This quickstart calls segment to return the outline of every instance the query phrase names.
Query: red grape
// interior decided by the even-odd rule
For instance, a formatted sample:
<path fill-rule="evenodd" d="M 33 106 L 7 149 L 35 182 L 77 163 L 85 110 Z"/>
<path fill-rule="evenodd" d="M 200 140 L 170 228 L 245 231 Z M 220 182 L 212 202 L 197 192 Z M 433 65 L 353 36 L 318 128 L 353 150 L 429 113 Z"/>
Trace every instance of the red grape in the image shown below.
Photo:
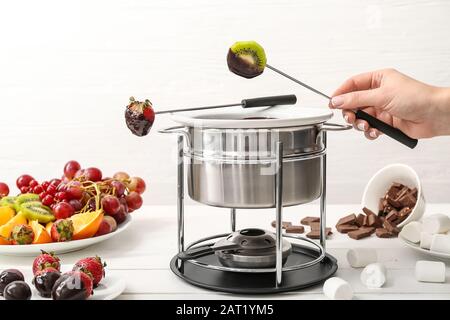
<path fill-rule="evenodd" d="M 81 210 L 82 208 L 83 210 L 83 205 L 81 201 L 79 200 L 77 200 L 73 199 L 69 201 L 69 204 L 74 208 L 75 212 L 77 212 Z"/>
<path fill-rule="evenodd" d="M 61 184 L 62 180 L 60 179 L 53 179 L 50 181 L 50 185 L 55 185 L 53 186 L 57 187 Z"/>
<path fill-rule="evenodd" d="M 41 187 L 42 186 L 44 190 L 47 190 L 48 186 L 49 188 L 50 183 L 47 181 L 45 181 L 41 183 Z"/>
<path fill-rule="evenodd" d="M 74 160 L 67 162 L 64 168 L 64 175 L 69 179 L 73 179 L 78 171 L 81 169 L 81 165 L 76 161 L 72 161 Z"/>
<path fill-rule="evenodd" d="M 87 168 L 84 173 L 85 176 L 88 181 L 97 182 L 102 180 L 102 173 L 100 169 L 91 167 L 92 168 Z"/>
<path fill-rule="evenodd" d="M 33 193 L 36 194 L 42 194 L 40 193 L 44 192 L 44 190 L 42 186 L 41 185 L 37 185 L 37 186 L 33 188 Z"/>
<path fill-rule="evenodd" d="M 49 206 L 53 204 L 54 203 L 54 199 L 52 195 L 49 195 L 45 196 L 42 200 L 42 204 L 47 205 L 45 206 Z"/>
<path fill-rule="evenodd" d="M 44 191 L 45 192 L 40 193 L 39 196 L 42 201 L 48 194 L 48 193 Z"/>
<path fill-rule="evenodd" d="M 8 185 L 4 183 L 0 182 L 0 198 L 5 197 L 9 195 L 9 190 L 10 192 Z"/>
<path fill-rule="evenodd" d="M 55 199 L 60 201 L 64 200 L 68 200 L 68 198 L 69 198 L 67 193 L 65 192 L 57 192 L 55 195 Z"/>
<path fill-rule="evenodd" d="M 102 206 L 106 214 L 113 215 L 117 213 L 120 208 L 121 205 L 118 198 L 117 197 L 108 195 L 103 198 L 101 202 L 102 204 Z"/>
<path fill-rule="evenodd" d="M 23 187 L 28 187 L 31 181 L 35 179 L 29 175 L 23 175 L 19 177 L 16 182 L 17 187 L 20 189 Z"/>
<path fill-rule="evenodd" d="M 139 193 L 132 191 L 126 198 L 127 204 L 130 209 L 134 210 L 138 210 L 143 204 L 143 200 Z"/>
<path fill-rule="evenodd" d="M 129 179 L 130 177 L 127 173 L 123 172 L 119 172 L 115 173 L 113 177 L 114 179 L 121 180 L 121 181 Z"/>
<path fill-rule="evenodd" d="M 78 186 L 73 186 L 71 185 L 67 190 L 68 198 L 71 199 L 79 200 L 83 197 L 84 193 L 83 189 Z"/>
<path fill-rule="evenodd" d="M 55 217 L 57 220 L 62 219 L 66 219 L 73 215 L 75 212 L 74 208 L 68 203 L 64 202 L 60 202 L 54 206 L 53 210 Z"/>
<path fill-rule="evenodd" d="M 24 186 L 20 188 L 21 193 L 24 194 L 28 193 L 30 190 L 30 189 L 31 188 Z"/>
<path fill-rule="evenodd" d="M 57 191 L 57 187 L 51 184 L 50 184 L 47 189 L 46 192 L 51 195 L 55 195 L 56 191 Z"/>
<path fill-rule="evenodd" d="M 127 217 L 127 212 L 125 211 L 124 206 L 120 206 L 119 211 L 113 216 L 112 216 L 118 225 L 119 225 L 125 221 Z"/>
<path fill-rule="evenodd" d="M 96 206 L 96 202 L 95 198 L 91 198 L 91 200 L 90 198 L 87 204 L 89 208 L 90 211 L 95 211 L 97 210 Z"/>
<path fill-rule="evenodd" d="M 142 194 L 144 193 L 146 189 L 146 185 L 144 180 L 142 178 L 136 177 L 132 177 L 130 183 L 128 186 L 130 191 L 135 191 L 140 194 Z"/>
<path fill-rule="evenodd" d="M 35 180 L 31 180 L 29 184 L 29 187 L 32 189 L 39 185 L 39 183 Z"/>
<path fill-rule="evenodd" d="M 114 189 L 114 193 L 117 197 L 121 197 L 125 194 L 126 188 L 124 184 L 122 182 L 115 180 L 110 183 L 110 186 Z"/>

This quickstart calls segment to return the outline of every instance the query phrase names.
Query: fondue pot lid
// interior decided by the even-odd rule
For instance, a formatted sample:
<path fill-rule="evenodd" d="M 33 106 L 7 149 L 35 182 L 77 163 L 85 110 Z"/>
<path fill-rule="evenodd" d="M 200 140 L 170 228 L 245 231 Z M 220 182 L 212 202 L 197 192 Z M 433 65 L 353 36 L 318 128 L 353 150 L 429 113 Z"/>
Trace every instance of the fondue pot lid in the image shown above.
<path fill-rule="evenodd" d="M 176 113 L 172 114 L 172 119 L 183 126 L 194 127 L 242 129 L 273 128 L 301 126 L 323 123 L 330 119 L 333 115 L 332 111 L 327 108 L 322 107 L 318 108 L 307 108 L 296 105 L 291 106 L 279 106 L 259 108 L 253 108 L 245 109 L 240 107 L 236 107 L 211 111 L 197 111 Z"/>

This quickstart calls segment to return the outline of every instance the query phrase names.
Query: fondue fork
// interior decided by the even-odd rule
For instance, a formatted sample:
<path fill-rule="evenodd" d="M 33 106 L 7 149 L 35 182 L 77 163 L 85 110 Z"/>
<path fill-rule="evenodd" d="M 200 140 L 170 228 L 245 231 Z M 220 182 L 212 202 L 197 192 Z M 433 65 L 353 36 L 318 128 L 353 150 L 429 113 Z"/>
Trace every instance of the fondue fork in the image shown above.
<path fill-rule="evenodd" d="M 384 133 L 390 137 L 405 145 L 412 149 L 416 147 L 418 140 L 410 137 L 404 133 L 400 130 L 380 120 L 361 110 L 357 110 L 355 113 L 356 118 L 364 120 L 368 122 L 371 127 L 375 128 Z M 316 89 L 287 74 L 278 69 L 266 64 L 266 67 L 279 74 L 316 93 L 330 100 L 331 100 L 331 97 Z"/>

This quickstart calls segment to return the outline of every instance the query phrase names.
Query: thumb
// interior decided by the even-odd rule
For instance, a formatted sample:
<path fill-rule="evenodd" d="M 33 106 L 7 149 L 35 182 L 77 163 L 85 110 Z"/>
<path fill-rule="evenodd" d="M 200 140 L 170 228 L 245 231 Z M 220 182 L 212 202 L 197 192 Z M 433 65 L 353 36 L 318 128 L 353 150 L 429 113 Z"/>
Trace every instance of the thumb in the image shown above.
<path fill-rule="evenodd" d="M 382 104 L 383 95 L 378 87 L 377 89 L 364 90 L 351 92 L 333 97 L 331 100 L 331 107 L 339 109 L 356 109 L 371 106 L 376 108 Z"/>

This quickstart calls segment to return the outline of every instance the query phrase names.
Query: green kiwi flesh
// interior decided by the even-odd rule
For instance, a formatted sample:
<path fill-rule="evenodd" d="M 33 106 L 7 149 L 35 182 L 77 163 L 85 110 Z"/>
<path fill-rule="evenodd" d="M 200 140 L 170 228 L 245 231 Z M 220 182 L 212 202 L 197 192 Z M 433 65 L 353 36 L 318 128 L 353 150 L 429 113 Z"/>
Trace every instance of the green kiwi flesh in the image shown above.
<path fill-rule="evenodd" d="M 267 61 L 265 52 L 262 46 L 254 41 L 240 41 L 233 44 L 230 48 L 228 52 L 227 59 L 227 63 L 230 71 L 236 74 L 245 78 L 252 78 L 257 76 L 263 73 Z"/>
<path fill-rule="evenodd" d="M 16 212 L 20 211 L 22 204 L 29 202 L 36 202 L 40 201 L 39 195 L 30 193 L 26 194 L 23 194 L 18 196 L 15 201 L 14 207 L 16 211 Z"/>
<path fill-rule="evenodd" d="M 20 207 L 20 210 L 25 217 L 29 220 L 36 220 L 40 223 L 46 224 L 46 223 L 54 221 L 55 219 L 51 209 L 43 205 L 39 202 L 34 201 L 36 202 L 30 201 L 32 202 L 27 202 L 23 203 Z"/>
<path fill-rule="evenodd" d="M 15 203 L 17 198 L 13 196 L 6 196 L 8 197 L 3 197 L 0 201 L 0 207 L 7 206 L 12 208 L 15 209 Z"/>

